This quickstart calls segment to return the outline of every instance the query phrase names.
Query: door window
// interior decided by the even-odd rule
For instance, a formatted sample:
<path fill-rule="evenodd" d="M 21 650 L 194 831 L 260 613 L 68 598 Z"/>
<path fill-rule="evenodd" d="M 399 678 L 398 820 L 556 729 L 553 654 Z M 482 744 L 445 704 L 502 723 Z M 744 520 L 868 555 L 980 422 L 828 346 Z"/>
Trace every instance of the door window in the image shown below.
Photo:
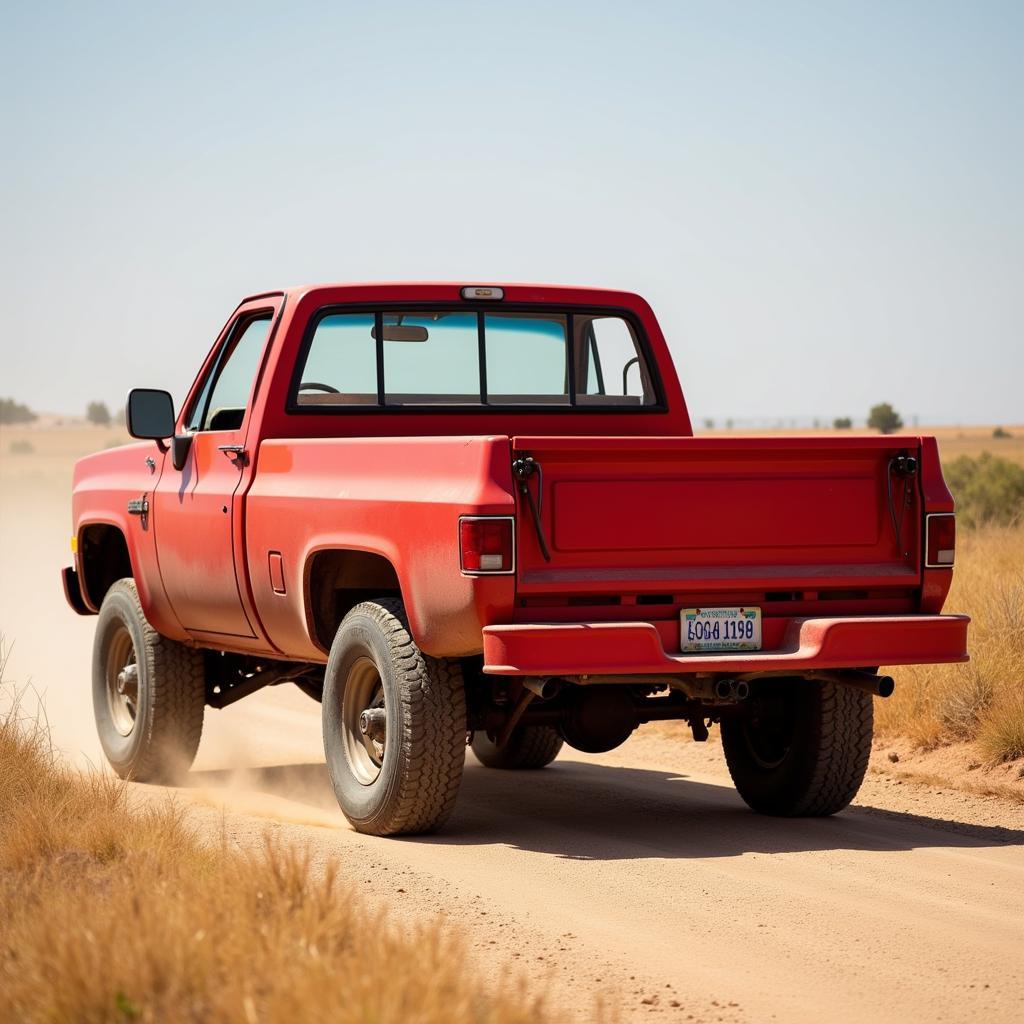
<path fill-rule="evenodd" d="M 263 349 L 271 326 L 272 313 L 266 312 L 240 320 L 233 329 L 206 379 L 190 415 L 187 426 L 191 431 L 226 431 L 239 429 L 242 425 Z"/>

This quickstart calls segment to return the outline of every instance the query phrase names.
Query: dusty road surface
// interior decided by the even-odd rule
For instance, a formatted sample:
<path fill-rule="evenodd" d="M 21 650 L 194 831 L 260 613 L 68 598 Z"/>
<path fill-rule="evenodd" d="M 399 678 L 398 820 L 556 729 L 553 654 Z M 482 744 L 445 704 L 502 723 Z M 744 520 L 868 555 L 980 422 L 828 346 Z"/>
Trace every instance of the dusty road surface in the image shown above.
<path fill-rule="evenodd" d="M 209 711 L 201 752 L 181 799 L 212 841 L 226 832 L 238 844 L 262 843 L 264 832 L 308 846 L 315 860 L 338 857 L 351 880 L 404 923 L 442 912 L 467 933 L 474 956 L 465 969 L 495 973 L 511 962 L 548 991 L 560 1019 L 588 1020 L 599 991 L 620 1004 L 624 1020 L 737 1021 L 968 1021 L 983 1024 L 1024 1020 L 1024 806 L 918 786 L 873 771 L 853 808 L 830 820 L 781 822 L 748 813 L 726 779 L 719 746 L 685 743 L 649 728 L 612 754 L 590 757 L 568 753 L 541 773 L 500 773 L 469 763 L 456 815 L 441 835 L 421 839 L 375 840 L 352 833 L 337 809 L 323 765 L 318 705 L 289 687 L 267 691 L 222 712 Z M 63 605 L 56 571 L 67 560 L 69 459 L 37 440 L 38 459 L 0 458 L 0 630 L 14 646 L 6 675 L 17 684 L 31 681 L 43 695 L 57 744 L 71 756 L 99 764 L 88 689 L 93 620 L 76 618 Z M 164 791 L 135 787 L 143 799 L 163 799 Z"/>
<path fill-rule="evenodd" d="M 405 920 L 441 911 L 468 931 L 479 971 L 510 962 L 551 983 L 551 998 L 567 1018 L 588 1019 L 596 992 L 617 993 L 625 1019 L 724 1021 L 1019 1021 L 1024 1019 L 1024 807 L 913 785 L 873 772 L 856 806 L 830 820 L 781 822 L 748 813 L 727 781 L 719 747 L 680 743 L 650 730 L 603 757 L 568 754 L 540 773 L 485 770 L 470 758 L 457 811 L 444 833 L 430 838 L 386 840 L 358 836 L 341 819 L 316 745 L 318 737 L 317 705 L 281 691 L 234 713 L 234 755 L 254 764 L 274 760 L 279 735 L 286 743 L 289 763 L 248 768 L 196 768 L 187 797 L 203 827 L 244 844 L 260 842 L 265 832 L 308 845 L 315 858 L 340 857 L 350 878 Z M 294 758 L 298 738 L 309 743 L 307 759 Z M 211 743 L 203 751 L 201 765 L 217 763 Z"/>

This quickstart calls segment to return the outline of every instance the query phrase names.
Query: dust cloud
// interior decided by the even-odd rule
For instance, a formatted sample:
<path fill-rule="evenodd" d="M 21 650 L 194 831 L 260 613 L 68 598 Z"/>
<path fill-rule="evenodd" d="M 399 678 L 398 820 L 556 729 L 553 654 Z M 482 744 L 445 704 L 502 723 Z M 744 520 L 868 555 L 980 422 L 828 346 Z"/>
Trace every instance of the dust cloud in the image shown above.
<path fill-rule="evenodd" d="M 23 713 L 45 715 L 55 747 L 71 762 L 82 767 L 107 767 L 92 720 L 91 661 L 95 618 L 76 616 L 64 601 L 59 570 L 71 562 L 71 485 L 74 460 L 86 453 L 129 440 L 115 427 L 33 425 L 0 429 L 0 634 L 7 657 L 4 678 L 7 699 L 18 692 Z M 251 770 L 274 765 L 316 765 L 325 779 L 319 705 L 290 685 L 265 690 L 221 711 L 207 708 L 202 743 L 189 781 L 201 789 L 204 799 L 277 818 L 335 825 L 345 822 L 335 804 L 312 822 L 310 808 L 289 807 L 284 776 L 261 813 L 256 793 L 251 790 Z"/>

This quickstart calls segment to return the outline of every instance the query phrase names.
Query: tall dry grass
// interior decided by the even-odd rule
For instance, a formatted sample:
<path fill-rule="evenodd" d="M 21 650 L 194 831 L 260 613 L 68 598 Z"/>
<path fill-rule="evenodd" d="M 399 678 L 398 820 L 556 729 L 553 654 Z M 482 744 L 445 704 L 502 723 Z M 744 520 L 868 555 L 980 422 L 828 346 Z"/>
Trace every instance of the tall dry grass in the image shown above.
<path fill-rule="evenodd" d="M 254 855 L 200 843 L 172 802 L 133 808 L 126 785 L 106 775 L 74 773 L 53 756 L 45 729 L 19 719 L 16 709 L 0 717 L 0 1017 L 25 1023 L 231 1022 L 280 1024 L 304 1021 L 522 1024 L 548 1019 L 542 1003 L 496 972 L 481 974 L 470 968 L 462 942 L 435 922 L 403 932 L 339 880 L 335 864 L 315 871 L 302 851 L 270 845 Z"/>
<path fill-rule="evenodd" d="M 927 747 L 951 740 L 975 740 L 986 757 L 993 762 L 1024 757 L 1024 525 L 992 526 L 960 531 L 952 589 L 945 611 L 968 613 L 973 618 L 969 634 L 970 664 L 898 667 L 888 670 L 897 681 L 893 697 L 876 703 L 876 729 L 881 733 L 904 735 Z"/>

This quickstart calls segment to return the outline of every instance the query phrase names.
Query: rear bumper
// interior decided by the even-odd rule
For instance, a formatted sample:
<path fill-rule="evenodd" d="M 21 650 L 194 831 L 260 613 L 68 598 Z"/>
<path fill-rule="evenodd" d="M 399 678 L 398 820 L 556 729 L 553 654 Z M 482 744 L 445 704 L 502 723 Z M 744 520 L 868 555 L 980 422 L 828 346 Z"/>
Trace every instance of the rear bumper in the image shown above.
<path fill-rule="evenodd" d="M 661 633 L 654 623 L 511 624 L 484 627 L 483 636 L 485 671 L 495 675 L 526 676 L 681 674 L 716 672 L 782 672 L 911 664 L 967 662 L 967 629 L 970 617 L 959 615 L 896 616 L 792 619 L 782 633 L 782 642 L 773 649 L 751 652 L 685 654 L 665 651 Z"/>

